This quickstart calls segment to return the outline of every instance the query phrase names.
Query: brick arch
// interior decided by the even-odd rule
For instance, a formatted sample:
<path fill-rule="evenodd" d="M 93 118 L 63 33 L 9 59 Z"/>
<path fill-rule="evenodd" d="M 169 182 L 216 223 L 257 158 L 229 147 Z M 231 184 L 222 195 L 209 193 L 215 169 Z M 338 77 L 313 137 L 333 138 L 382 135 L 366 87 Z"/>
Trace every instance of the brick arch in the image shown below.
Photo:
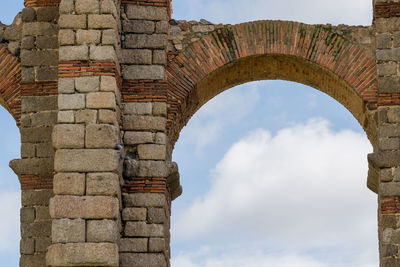
<path fill-rule="evenodd" d="M 0 45 L 0 105 L 4 107 L 14 117 L 18 125 L 21 115 L 21 93 L 20 89 L 21 77 L 21 65 L 17 58 L 11 54 L 8 50 L 5 45 Z"/>
<path fill-rule="evenodd" d="M 361 124 L 371 139 L 374 131 L 366 116 L 366 110 L 375 108 L 377 99 L 376 92 L 376 66 L 375 59 L 368 55 L 356 44 L 334 31 L 333 27 L 321 25 L 308 25 L 296 22 L 276 21 L 259 21 L 234 25 L 227 25 L 207 34 L 201 39 L 189 45 L 185 50 L 170 57 L 166 71 L 168 83 L 168 130 L 172 143 L 176 142 L 180 131 L 194 113 L 209 100 L 221 92 L 236 85 L 251 81 L 274 79 L 288 80 L 305 84 L 324 92 L 331 96 L 348 109 Z"/>

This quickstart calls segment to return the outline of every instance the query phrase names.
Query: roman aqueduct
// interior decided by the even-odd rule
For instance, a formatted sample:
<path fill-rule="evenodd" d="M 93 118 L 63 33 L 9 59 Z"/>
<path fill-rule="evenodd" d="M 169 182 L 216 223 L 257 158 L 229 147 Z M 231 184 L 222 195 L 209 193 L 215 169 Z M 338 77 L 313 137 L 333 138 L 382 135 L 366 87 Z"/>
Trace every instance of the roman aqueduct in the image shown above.
<path fill-rule="evenodd" d="M 400 266 L 400 27 L 400 5 L 398 1 L 374 0 L 374 21 L 370 27 L 352 26 L 310 25 L 285 21 L 258 21 L 234 25 L 215 25 L 206 21 L 188 22 L 172 20 L 172 0 L 25 0 L 25 7 L 12 24 L 1 28 L 0 59 L 0 102 L 14 117 L 21 134 L 21 158 L 10 162 L 10 166 L 18 175 L 22 190 L 20 266 L 169 266 L 170 212 L 171 201 L 182 193 L 177 164 L 170 159 L 174 145 L 182 128 L 199 108 L 217 94 L 236 85 L 254 80 L 281 79 L 302 83 L 327 93 L 349 110 L 363 127 L 375 151 L 368 156 L 369 168 L 367 186 L 378 195 L 380 266 Z"/>

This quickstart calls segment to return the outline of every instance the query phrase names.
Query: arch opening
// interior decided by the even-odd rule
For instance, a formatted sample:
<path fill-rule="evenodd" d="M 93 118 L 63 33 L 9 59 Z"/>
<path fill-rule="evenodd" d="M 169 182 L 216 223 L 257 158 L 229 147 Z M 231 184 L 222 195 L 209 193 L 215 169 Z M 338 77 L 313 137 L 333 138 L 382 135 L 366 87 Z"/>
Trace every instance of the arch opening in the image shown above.
<path fill-rule="evenodd" d="M 242 262 L 242 264 L 245 264 L 245 259 L 247 262 L 252 262 L 252 266 L 281 266 L 278 264 L 281 256 L 285 258 L 279 249 L 282 249 L 282 243 L 278 249 L 276 247 L 275 250 L 270 247 L 267 249 L 261 246 L 265 243 L 260 242 L 256 244 L 251 244 L 244 241 L 241 248 L 247 247 L 259 253 L 251 254 L 253 261 L 241 254 L 240 251 L 233 249 L 229 251 L 211 246 L 216 242 L 217 244 L 221 244 L 221 239 L 226 238 L 226 236 L 225 237 L 218 236 L 220 230 L 226 235 L 229 235 L 229 233 L 237 233 L 243 237 L 243 235 L 250 234 L 247 236 L 247 242 L 249 239 L 255 238 L 257 232 L 263 226 L 270 229 L 275 229 L 275 231 L 282 233 L 279 229 L 272 227 L 268 227 L 268 223 L 271 223 L 265 218 L 269 216 L 261 216 L 262 218 L 260 220 L 259 215 L 260 213 L 271 215 L 271 221 L 275 221 L 272 218 L 280 212 L 275 212 L 271 210 L 283 210 L 282 213 L 286 213 L 291 219 L 287 218 L 288 221 L 281 221 L 281 224 L 290 227 L 291 224 L 294 227 L 289 231 L 292 235 L 296 235 L 295 231 L 301 232 L 302 223 L 295 223 L 303 220 L 292 214 L 296 208 L 285 205 L 282 201 L 285 202 L 285 199 L 292 197 L 296 190 L 293 189 L 292 193 L 287 192 L 292 191 L 289 188 L 290 183 L 293 188 L 298 188 L 300 191 L 306 192 L 308 186 L 312 186 L 312 181 L 307 181 L 300 187 L 295 187 L 296 181 L 292 180 L 293 183 L 286 182 L 287 179 L 284 178 L 276 183 L 284 186 L 275 192 L 270 192 L 258 193 L 257 190 L 254 191 L 250 191 L 250 194 L 247 194 L 249 198 L 265 195 L 266 196 L 270 194 L 272 198 L 264 202 L 258 201 L 253 202 L 250 201 L 252 204 L 247 201 L 246 198 L 242 198 L 243 192 L 246 195 L 247 190 L 249 188 L 245 183 L 241 182 L 241 179 L 232 176 L 238 173 L 243 176 L 243 179 L 247 179 L 251 183 L 254 182 L 253 185 L 258 185 L 258 188 L 265 188 L 266 182 L 259 175 L 256 179 L 254 174 L 254 172 L 249 172 L 250 169 L 257 169 L 257 167 L 253 166 L 244 171 L 245 174 L 239 172 L 237 168 L 231 172 L 226 174 L 225 177 L 214 177 L 209 173 L 211 179 L 215 184 L 223 184 L 225 187 L 221 187 L 211 185 L 211 189 L 207 191 L 207 193 L 196 198 L 195 198 L 196 201 L 193 201 L 193 198 L 189 197 L 189 201 L 191 200 L 196 203 L 197 200 L 197 205 L 199 201 L 201 205 L 196 208 L 196 204 L 192 204 L 192 215 L 197 215 L 197 217 L 192 220 L 187 220 L 188 217 L 185 217 L 183 220 L 187 226 L 187 228 L 195 229 L 198 228 L 201 229 L 201 221 L 209 222 L 211 221 L 221 228 L 210 230 L 211 233 L 208 232 L 207 231 L 203 232 L 194 238 L 193 242 L 205 244 L 203 240 L 208 238 L 216 238 L 217 240 L 207 243 L 210 247 L 208 248 L 209 250 L 203 251 L 198 247 L 187 249 L 193 251 L 195 249 L 201 252 L 201 256 L 192 255 L 197 253 L 185 254 L 184 252 L 182 254 L 178 255 L 175 253 L 175 256 L 172 262 L 175 266 L 179 267 L 179 266 L 185 266 L 182 264 L 188 264 L 186 266 L 192 266 L 189 263 L 193 264 L 193 266 L 218 266 L 216 262 L 227 264 L 225 266 L 235 266 L 233 265 L 236 260 L 236 262 Z M 227 170 L 226 168 L 221 168 L 219 171 L 217 165 L 223 165 L 230 161 L 229 157 L 239 157 L 241 154 L 243 157 L 248 157 L 250 160 L 256 159 L 258 163 L 260 160 L 253 156 L 254 153 L 243 154 L 243 150 L 237 148 L 252 147 L 254 152 L 255 147 L 263 147 L 265 143 L 261 145 L 255 145 L 255 142 L 252 142 L 252 138 L 255 138 L 257 135 L 250 135 L 246 138 L 241 138 L 241 141 L 235 140 L 235 145 L 231 145 L 229 151 L 224 154 L 223 159 L 220 158 L 218 160 L 219 162 L 218 164 L 216 163 L 212 166 L 217 172 L 220 171 L 220 173 Z M 336 194 L 339 199 L 341 195 L 343 198 L 343 208 L 346 208 L 346 205 L 352 205 L 350 200 L 346 202 L 344 199 L 347 199 L 346 195 L 351 194 L 349 188 L 360 190 L 360 186 L 365 184 L 365 174 L 367 169 L 365 157 L 358 158 L 358 162 L 364 165 L 364 171 L 357 173 L 356 179 L 358 184 L 353 187 L 345 185 L 346 178 L 342 177 L 339 178 L 344 178 L 344 188 L 336 190 L 333 188 L 342 186 L 331 187 L 332 195 Z M 324 259 L 313 260 L 302 254 L 296 254 L 297 263 L 305 262 L 305 266 L 323 266 L 329 262 L 332 266 L 340 266 L 338 262 L 341 261 L 339 259 L 350 257 L 348 254 L 345 253 L 342 254 L 336 252 Z M 283 158 L 274 153 L 277 152 L 278 150 L 271 149 L 269 152 L 273 154 L 269 159 L 276 157 L 276 160 L 287 163 L 286 168 L 291 168 L 291 166 L 295 169 L 296 175 L 300 176 L 300 178 L 308 176 L 310 173 L 301 174 L 301 170 L 293 166 L 296 164 L 286 158 L 286 161 Z M 194 187 L 200 187 L 198 180 L 205 178 L 196 176 L 196 172 L 198 168 L 192 174 L 182 173 L 183 170 L 182 168 L 191 169 L 193 166 L 183 167 L 181 163 L 176 157 L 174 160 L 178 160 L 181 170 L 182 183 L 187 178 L 194 183 Z M 374 196 L 366 190 L 365 186 L 362 187 L 361 191 L 370 197 L 370 201 L 368 203 L 373 203 L 375 206 L 372 208 L 369 213 L 371 217 L 363 221 L 369 221 L 372 228 L 375 229 L 375 210 L 376 210 L 376 200 Z M 326 199 L 324 201 L 321 196 L 321 199 L 314 194 L 316 198 L 320 199 L 321 205 L 324 205 L 324 208 L 327 213 L 339 212 L 342 208 L 335 207 L 335 204 L 340 204 L 327 201 L 326 199 L 329 199 L 327 191 Z M 206 156 L 205 157 L 207 161 L 215 156 L 210 155 L 214 153 L 213 150 L 217 149 L 220 146 L 219 142 L 225 142 L 222 139 L 226 138 L 223 135 L 220 140 L 204 148 Z M 372 260 L 374 263 L 371 266 L 377 263 L 375 261 L 377 256 L 375 244 L 376 236 L 373 236 L 369 239 L 373 246 L 372 252 L 370 250 L 368 255 L 373 255 Z M 222 205 L 217 201 L 212 205 L 210 203 L 214 201 L 206 199 L 212 199 L 218 195 L 219 192 L 223 197 L 227 197 L 235 195 L 235 198 L 220 199 L 221 203 L 225 203 L 225 209 L 220 209 Z M 188 201 L 185 194 L 189 193 L 187 191 L 188 184 L 183 184 L 184 193 L 181 197 L 174 201 L 174 205 L 178 204 L 178 207 L 183 204 L 179 204 L 177 202 L 184 201 L 187 202 Z M 184 161 L 186 165 L 188 162 L 193 162 L 193 165 L 202 165 L 202 162 L 197 160 L 196 155 L 193 154 L 194 149 L 189 149 L 191 152 L 190 160 L 189 159 Z M 221 104 L 224 103 L 224 96 L 232 91 L 238 90 L 235 88 L 231 90 L 227 90 L 219 95 L 218 95 L 211 102 L 214 102 L 214 106 L 216 106 L 214 100 L 219 99 Z M 303 141 L 301 139 L 297 139 L 296 146 L 292 147 L 293 151 L 289 152 L 293 154 L 298 154 L 295 150 L 303 151 L 300 143 Z M 271 145 L 281 137 L 279 134 L 272 133 L 271 139 L 269 141 L 266 141 L 266 144 Z M 347 228 L 345 225 L 349 223 L 347 214 L 345 217 L 343 214 L 336 217 L 339 217 L 343 219 L 343 227 L 345 232 Z M 238 245 L 238 240 L 233 237 L 229 241 L 226 240 L 223 242 L 228 247 L 228 244 L 236 243 Z M 268 109 L 267 112 L 263 112 L 261 113 L 257 110 L 257 116 L 273 116 L 270 114 L 274 112 L 268 113 Z M 273 262 L 270 261 L 271 259 L 262 253 L 271 253 L 277 259 Z M 320 174 L 321 178 L 327 178 L 329 176 L 329 167 L 325 168 L 326 174 Z M 214 214 L 217 214 L 220 212 L 229 214 L 224 219 Z M 284 243 L 287 242 L 287 246 L 291 246 L 294 245 L 290 242 L 291 237 L 286 237 Z M 254 116 L 252 114 L 245 115 L 242 121 L 237 122 L 238 125 L 242 125 L 243 121 L 250 116 Z M 310 206 L 309 209 L 310 212 L 318 213 L 318 208 L 314 206 L 314 208 Z M 352 266 L 368 266 L 364 264 L 371 258 L 364 262 L 361 261 Z M 226 134 L 230 134 L 232 130 L 230 127 L 226 127 L 223 125 Z M 297 108 L 299 111 L 305 107 L 303 103 L 298 103 L 298 106 L 293 109 Z M 353 207 L 356 209 L 358 208 L 362 201 L 355 201 Z M 325 255 L 320 257 L 324 257 L 331 253 L 331 251 L 328 254 L 325 247 L 325 253 L 321 247 L 321 255 Z M 190 120 L 188 127 L 191 127 L 193 120 L 198 120 L 198 116 L 195 116 Z M 184 244 L 177 242 L 176 246 L 184 251 Z M 241 225 L 245 227 L 245 234 L 239 234 Z M 239 215 L 233 212 L 231 213 L 229 212 L 231 209 L 240 210 Z M 233 191 L 232 194 L 224 193 L 239 187 L 239 191 Z M 226 176 L 231 177 L 231 187 L 226 187 L 229 186 Z M 195 114 L 201 113 L 204 108 L 207 109 L 207 104 L 198 110 L 198 113 Z M 314 201 L 311 200 L 312 193 L 309 194 L 305 199 L 310 200 L 311 203 Z M 282 90 L 284 95 L 290 94 L 290 90 Z M 234 166 L 243 165 L 243 162 L 240 161 L 233 165 Z M 295 127 L 285 127 L 288 132 L 289 130 L 295 131 L 293 130 Z M 340 134 L 336 133 L 327 134 L 332 136 L 340 136 Z M 282 266 L 296 266 L 296 265 L 290 265 L 290 262 L 286 262 L 286 265 L 282 265 Z M 325 181 L 328 183 L 332 182 L 334 179 L 328 179 L 323 181 Z M 325 232 L 327 229 L 332 229 L 326 224 L 323 227 L 325 227 Z M 279 192 L 282 194 L 282 198 L 273 198 L 279 195 Z M 173 238 L 177 233 L 176 229 L 173 229 Z M 237 95 L 243 99 L 248 99 L 241 94 Z M 314 240 L 314 237 L 311 236 L 308 238 L 309 242 L 313 242 L 309 240 Z M 313 125 L 308 125 L 306 128 L 311 130 Z M 280 149 L 286 149 L 283 144 L 281 143 Z M 203 134 L 209 134 L 209 131 L 205 130 L 203 131 Z M 283 174 L 285 171 L 284 169 L 277 169 Z M 316 147 L 308 147 L 312 152 Z M 365 134 L 357 134 L 355 140 L 360 136 Z M 322 143 L 319 143 L 320 140 L 314 140 L 323 147 Z M 190 191 L 199 189 L 188 189 L 190 195 L 192 192 Z M 214 213 L 212 210 L 215 206 L 217 211 Z M 309 223 L 315 223 L 311 217 Z M 310 234 L 315 233 L 322 229 L 316 230 L 316 232 L 308 232 Z M 313 164 L 319 165 L 317 161 L 313 161 Z M 263 236 L 267 231 L 258 234 Z M 273 183 L 267 184 L 273 187 L 275 186 Z M 306 143 L 311 145 L 312 142 L 304 141 Z M 309 159 L 305 154 L 303 159 Z M 178 215 L 176 210 L 172 214 Z M 329 101 L 338 103 L 329 98 Z M 212 253 L 208 253 L 209 251 L 217 250 Z M 315 183 L 314 185 L 319 184 L 319 182 L 314 181 Z M 346 112 L 346 116 L 352 117 Z M 243 211 L 247 209 L 249 212 L 247 213 Z M 208 261 L 204 260 L 202 257 L 207 258 Z M 202 211 L 206 212 L 203 214 L 198 211 Z M 191 224 L 197 222 L 196 226 Z M 341 166 L 342 169 L 345 169 L 345 166 Z M 348 177 L 348 180 L 355 177 Z M 297 192 L 298 195 L 301 195 L 301 192 Z M 265 137 L 265 132 L 261 135 Z M 342 145 L 337 144 L 337 148 Z M 298 202 L 294 202 L 300 205 L 302 204 Z M 332 164 L 331 161 L 327 162 L 329 164 Z M 318 92 L 319 95 L 325 95 Z M 353 191 L 354 194 L 357 194 L 356 191 Z M 237 234 L 233 234 L 232 236 L 237 236 Z M 250 102 L 249 105 L 255 104 Z M 223 253 L 226 257 L 221 256 Z M 318 194 L 322 194 L 322 192 L 318 192 Z M 188 237 L 191 235 L 186 233 Z M 368 146 L 368 141 L 365 143 Z M 251 224 L 252 220 L 255 223 Z M 342 161 L 338 159 L 337 162 Z M 209 182 L 203 181 L 208 184 Z M 323 191 L 324 189 L 321 188 L 321 191 Z M 293 90 L 297 90 L 295 87 Z M 318 124 L 314 124 L 315 127 Z M 185 136 L 179 138 L 185 138 Z M 184 153 L 182 155 L 188 155 Z M 307 163 L 305 165 L 310 166 Z M 337 166 L 336 169 L 340 169 Z M 341 182 L 338 179 L 337 182 Z M 299 210 L 303 210 L 300 207 Z M 200 224 L 199 228 L 197 224 Z M 204 236 L 204 239 L 200 238 Z M 304 235 L 303 238 L 307 238 Z M 246 253 L 250 252 L 246 250 Z M 268 92 L 267 88 L 265 91 Z M 295 140 L 296 138 L 292 135 Z M 181 228 L 182 224 L 179 225 Z M 376 230 L 373 231 L 375 234 Z M 264 127 L 265 125 L 259 127 Z M 267 155 L 263 153 L 260 154 Z M 286 155 L 290 157 L 289 154 Z M 258 177 L 258 182 L 256 181 Z M 221 222 L 221 220 L 226 220 Z M 233 224 L 237 226 L 232 226 Z M 203 230 L 208 227 L 203 228 Z M 182 237 L 182 232 L 180 236 Z M 286 197 L 283 197 L 284 194 Z M 208 218 L 209 215 L 211 218 Z M 256 258 L 258 261 L 255 261 Z"/>

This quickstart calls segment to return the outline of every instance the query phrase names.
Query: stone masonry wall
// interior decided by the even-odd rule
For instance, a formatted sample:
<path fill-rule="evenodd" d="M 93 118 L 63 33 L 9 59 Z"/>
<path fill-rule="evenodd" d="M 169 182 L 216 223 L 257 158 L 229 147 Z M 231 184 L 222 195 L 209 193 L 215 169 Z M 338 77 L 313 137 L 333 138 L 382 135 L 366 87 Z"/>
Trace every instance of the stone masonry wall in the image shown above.
<path fill-rule="evenodd" d="M 54 196 L 50 202 L 50 212 L 52 220 L 52 244 L 49 248 L 46 257 L 46 265 L 51 266 L 119 266 L 118 246 L 121 228 L 120 213 L 120 187 L 123 151 L 121 143 L 119 120 L 120 89 L 119 84 L 119 64 L 117 59 L 119 12 L 113 0 L 61 0 L 59 8 L 60 16 L 58 21 L 60 29 L 59 33 L 58 92 L 58 110 L 57 123 L 53 131 L 53 145 L 56 150 L 54 162 L 55 175 L 54 180 Z"/>
<path fill-rule="evenodd" d="M 170 266 L 170 227 L 171 201 L 182 193 L 177 163 L 172 162 L 172 150 L 182 128 L 201 105 L 223 90 L 247 81 L 263 79 L 287 79 L 314 86 L 330 95 L 350 110 L 364 128 L 374 147 L 374 153 L 369 155 L 369 187 L 379 194 L 379 231 L 381 266 L 400 266 L 400 260 L 400 35 L 400 1 L 374 0 L 374 23 L 373 27 L 317 25 L 280 21 L 259 21 L 234 25 L 215 25 L 207 21 L 177 21 L 171 18 L 172 0 L 25 0 L 25 7 L 10 26 L 0 25 L 0 103 L 14 116 L 21 132 L 21 158 L 10 162 L 11 167 L 17 174 L 22 188 L 20 266 L 138 266 L 155 267 Z"/>

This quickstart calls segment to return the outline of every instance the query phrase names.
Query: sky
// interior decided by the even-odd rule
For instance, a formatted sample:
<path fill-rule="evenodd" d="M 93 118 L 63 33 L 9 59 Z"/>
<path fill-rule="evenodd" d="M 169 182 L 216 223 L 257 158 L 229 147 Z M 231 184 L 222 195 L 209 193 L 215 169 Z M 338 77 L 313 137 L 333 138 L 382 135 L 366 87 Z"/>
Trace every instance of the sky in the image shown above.
<path fill-rule="evenodd" d="M 322 267 L 378 266 L 377 209 L 377 196 L 366 188 L 367 167 L 367 154 L 373 150 L 359 124 L 347 110 L 332 98 L 308 86 L 287 81 L 263 81 L 249 83 L 229 89 L 212 99 L 197 112 L 182 131 L 173 154 L 173 160 L 178 163 L 184 192 L 173 204 L 171 223 L 171 239 L 172 267 L 284 267 Z M 372 20 L 372 0 L 304 0 L 300 1 L 292 0 L 174 0 L 174 19 L 197 20 L 203 18 L 215 23 L 235 24 L 242 22 L 264 19 L 292 20 L 308 23 L 320 23 L 362 25 L 369 25 Z M 0 119 L 3 126 L 0 136 L 3 141 L 0 157 L 0 214 L 9 214 L 0 221 L 0 262 L 5 266 L 18 266 L 20 194 L 18 180 L 8 166 L 10 159 L 19 158 L 19 133 L 14 121 L 5 109 L 0 109 Z M 10 24 L 15 14 L 23 8 L 22 0 L 16 1 L 1 0 L 0 22 Z"/>

